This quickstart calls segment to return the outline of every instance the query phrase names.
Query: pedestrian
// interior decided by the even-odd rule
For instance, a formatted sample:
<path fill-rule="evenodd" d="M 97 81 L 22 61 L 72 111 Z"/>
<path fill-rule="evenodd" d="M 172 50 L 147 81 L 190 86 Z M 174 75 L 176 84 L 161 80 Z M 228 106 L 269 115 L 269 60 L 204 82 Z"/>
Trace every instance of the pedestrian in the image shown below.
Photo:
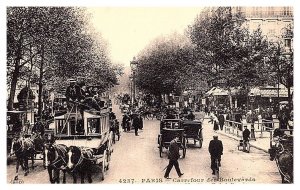
<path fill-rule="evenodd" d="M 129 124 L 130 118 L 127 113 L 125 113 L 122 120 L 122 125 L 124 132 L 131 130 L 130 129 Z"/>
<path fill-rule="evenodd" d="M 219 130 L 219 122 L 217 117 L 213 111 L 210 116 L 211 121 L 210 119 L 210 121 L 213 125 L 213 130 L 215 131 Z"/>
<path fill-rule="evenodd" d="M 134 112 L 132 121 L 132 125 L 134 128 L 135 132 L 135 136 L 138 136 L 138 129 L 140 124 L 140 120 L 137 114 L 136 115 Z"/>
<path fill-rule="evenodd" d="M 220 130 L 223 130 L 224 122 L 225 122 L 225 118 L 223 114 L 219 114 L 218 119 L 220 127 Z"/>
<path fill-rule="evenodd" d="M 291 129 L 290 134 L 291 135 L 293 135 L 293 131 L 294 125 L 293 117 L 294 113 L 293 115 L 293 109 L 290 113 L 290 118 L 289 116 L 288 125 L 290 131 Z"/>
<path fill-rule="evenodd" d="M 179 146 L 177 142 L 179 141 L 179 135 L 176 135 L 175 137 L 170 143 L 168 154 L 169 163 L 167 167 L 166 171 L 163 178 L 170 179 L 169 174 L 174 165 L 176 170 L 176 171 L 179 177 L 181 177 L 184 173 L 181 172 L 179 166 L 178 160 L 180 157 L 179 150 Z"/>
<path fill-rule="evenodd" d="M 246 152 L 246 150 L 249 154 L 250 146 L 249 142 L 250 138 L 250 133 L 249 128 L 248 130 L 246 124 L 244 127 L 244 130 L 242 134 L 243 136 L 243 151 Z M 247 151 L 246 148 L 246 144 L 247 146 Z"/>
<path fill-rule="evenodd" d="M 141 114 L 138 115 L 139 121 L 139 129 L 143 130 L 143 118 Z"/>
<path fill-rule="evenodd" d="M 280 129 L 287 129 L 288 121 L 288 117 L 287 117 L 285 112 L 281 112 L 278 117 L 279 123 L 279 124 Z"/>
<path fill-rule="evenodd" d="M 186 115 L 187 120 L 191 120 L 191 121 L 195 120 L 195 116 L 192 112 L 194 111 L 190 110 L 189 109 L 187 116 Z"/>
<path fill-rule="evenodd" d="M 65 94 L 68 106 L 69 111 L 71 108 L 70 101 L 79 101 L 85 98 L 83 97 L 85 96 L 83 96 L 81 88 L 76 84 L 76 80 L 72 79 L 69 79 L 69 85 L 66 90 L 66 94 Z"/>
<path fill-rule="evenodd" d="M 241 113 L 236 113 L 235 116 L 235 122 L 237 123 L 238 127 L 239 130 L 242 131 L 242 117 Z"/>
<path fill-rule="evenodd" d="M 213 172 L 212 173 L 214 176 L 215 174 L 215 170 L 214 170 L 216 166 L 215 165 L 216 159 L 220 160 L 219 161 L 219 166 L 221 166 L 221 155 L 223 155 L 223 145 L 221 140 L 218 140 L 218 136 L 216 135 L 214 135 L 213 138 L 214 139 L 210 141 L 209 146 L 209 151 L 211 158 L 211 168 Z"/>
<path fill-rule="evenodd" d="M 207 106 L 205 106 L 204 111 L 205 111 L 205 115 L 208 115 L 208 111 L 209 111 Z"/>

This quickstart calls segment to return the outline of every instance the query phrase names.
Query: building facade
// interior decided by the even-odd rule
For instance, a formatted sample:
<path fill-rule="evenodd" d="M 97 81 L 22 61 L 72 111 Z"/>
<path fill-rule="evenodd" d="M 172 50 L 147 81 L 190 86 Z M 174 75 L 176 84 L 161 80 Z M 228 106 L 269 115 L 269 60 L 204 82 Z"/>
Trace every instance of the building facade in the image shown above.
<path fill-rule="evenodd" d="M 236 15 L 239 11 L 246 19 L 246 27 L 251 31 L 253 31 L 260 27 L 262 31 L 262 34 L 268 37 L 269 41 L 273 41 L 282 40 L 283 29 L 288 27 L 290 25 L 293 29 L 293 23 L 294 19 L 293 14 L 293 7 L 232 7 L 232 13 Z"/>

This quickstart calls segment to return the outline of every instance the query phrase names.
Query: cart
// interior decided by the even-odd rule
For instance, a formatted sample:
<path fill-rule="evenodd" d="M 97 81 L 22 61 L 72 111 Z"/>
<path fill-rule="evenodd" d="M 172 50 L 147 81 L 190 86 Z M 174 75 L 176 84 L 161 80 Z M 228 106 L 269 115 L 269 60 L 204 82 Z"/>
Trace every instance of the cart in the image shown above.
<path fill-rule="evenodd" d="M 168 149 L 171 141 L 177 136 L 179 135 L 179 140 L 178 144 L 183 153 L 182 152 L 182 157 L 184 158 L 186 154 L 186 140 L 184 134 L 184 130 L 182 127 L 182 125 L 181 120 L 177 119 L 165 119 L 161 121 L 160 128 L 160 133 L 158 136 L 158 141 L 159 147 L 158 145 L 160 157 L 162 157 L 163 148 L 164 148 Z"/>
<path fill-rule="evenodd" d="M 184 129 L 184 135 L 187 142 L 188 144 L 188 139 L 192 138 L 194 143 L 195 146 L 198 141 L 199 143 L 199 148 L 202 148 L 203 140 L 202 127 L 202 123 L 199 121 L 192 121 L 186 120 L 182 122 L 182 125 Z"/>

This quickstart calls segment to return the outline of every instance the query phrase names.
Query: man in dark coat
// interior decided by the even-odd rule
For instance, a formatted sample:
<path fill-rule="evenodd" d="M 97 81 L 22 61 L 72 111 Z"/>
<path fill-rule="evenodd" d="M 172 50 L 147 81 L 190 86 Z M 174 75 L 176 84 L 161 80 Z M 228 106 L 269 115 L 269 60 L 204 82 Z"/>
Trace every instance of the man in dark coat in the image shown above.
<path fill-rule="evenodd" d="M 140 123 L 140 119 L 139 119 L 137 114 L 133 114 L 132 125 L 134 127 L 135 131 L 135 136 L 138 136 L 138 130 Z"/>
<path fill-rule="evenodd" d="M 193 111 L 188 111 L 187 119 L 190 120 L 195 120 L 195 115 L 191 112 Z"/>
<path fill-rule="evenodd" d="M 219 114 L 218 117 L 219 125 L 221 130 L 223 130 L 223 126 L 224 126 L 225 119 L 223 114 Z"/>
<path fill-rule="evenodd" d="M 243 150 L 245 153 L 246 149 L 246 144 L 247 146 L 247 150 L 249 154 L 249 146 L 250 146 L 249 142 L 250 136 L 250 132 L 248 128 L 247 130 L 247 126 L 244 126 L 244 130 L 242 134 L 243 136 Z"/>
<path fill-rule="evenodd" d="M 242 115 L 240 113 L 236 113 L 235 118 L 235 122 L 240 123 L 242 122 Z M 242 131 L 242 125 L 238 125 L 239 130 Z"/>
<path fill-rule="evenodd" d="M 84 98 L 83 97 L 83 96 L 81 88 L 77 85 L 75 80 L 74 79 L 70 79 L 69 82 L 70 85 L 67 87 L 65 97 L 66 95 L 67 101 L 73 100 L 71 101 L 77 101 L 75 100 L 79 101 Z"/>
<path fill-rule="evenodd" d="M 138 115 L 139 121 L 139 129 L 141 129 L 142 131 L 143 127 L 143 118 L 141 114 Z"/>
<path fill-rule="evenodd" d="M 42 136 L 44 135 L 45 129 L 45 128 L 42 122 L 41 121 L 37 121 L 34 125 L 32 129 L 32 132 L 39 134 Z"/>
<path fill-rule="evenodd" d="M 130 119 L 130 118 L 127 113 L 125 113 L 122 120 L 122 125 L 124 132 L 131 130 L 130 129 L 129 123 Z"/>
<path fill-rule="evenodd" d="M 180 158 L 179 149 L 179 144 L 178 146 L 177 141 L 179 141 L 179 136 L 176 136 L 170 143 L 168 156 L 169 162 L 164 176 L 166 179 L 170 179 L 169 176 L 169 174 L 174 165 L 176 170 L 176 171 L 179 177 L 180 177 L 185 173 L 181 173 L 179 166 L 178 159 Z"/>
<path fill-rule="evenodd" d="M 218 159 L 219 161 L 219 166 L 221 166 L 221 156 L 223 153 L 223 145 L 221 140 L 218 140 L 218 136 L 214 135 L 216 136 L 213 136 L 213 140 L 210 141 L 209 146 L 209 152 L 211 156 L 211 168 L 213 171 L 213 173 L 211 174 L 215 175 L 214 166 L 215 168 L 215 160 Z"/>

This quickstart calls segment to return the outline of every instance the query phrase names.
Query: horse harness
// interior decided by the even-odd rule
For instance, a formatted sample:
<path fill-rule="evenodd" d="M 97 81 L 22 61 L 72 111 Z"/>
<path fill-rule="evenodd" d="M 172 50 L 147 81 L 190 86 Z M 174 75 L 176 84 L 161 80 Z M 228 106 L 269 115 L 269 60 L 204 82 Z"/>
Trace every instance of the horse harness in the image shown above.
<path fill-rule="evenodd" d="M 33 143 L 32 139 L 28 138 L 21 137 L 19 138 L 14 142 L 12 143 L 19 143 L 22 145 L 15 151 L 14 152 L 16 153 L 21 151 L 28 150 L 31 148 L 33 148 Z"/>
<path fill-rule="evenodd" d="M 79 160 L 71 171 L 72 172 L 74 172 L 77 167 L 81 165 L 84 160 L 92 161 L 96 161 L 97 159 L 98 158 L 93 158 L 93 151 L 94 153 L 93 149 L 84 147 L 79 148 L 78 146 L 78 148 L 82 151 L 80 151 L 81 153 Z"/>
<path fill-rule="evenodd" d="M 56 169 L 61 169 L 57 167 L 56 164 L 60 162 L 61 160 L 65 165 L 67 164 L 65 159 L 64 159 L 62 155 L 64 152 L 68 152 L 67 151 L 65 147 L 60 147 L 57 145 L 53 145 L 53 146 L 55 150 L 55 157 L 54 161 L 50 164 L 50 166 L 55 168 Z M 59 155 L 59 150 L 62 153 L 60 154 Z"/>

